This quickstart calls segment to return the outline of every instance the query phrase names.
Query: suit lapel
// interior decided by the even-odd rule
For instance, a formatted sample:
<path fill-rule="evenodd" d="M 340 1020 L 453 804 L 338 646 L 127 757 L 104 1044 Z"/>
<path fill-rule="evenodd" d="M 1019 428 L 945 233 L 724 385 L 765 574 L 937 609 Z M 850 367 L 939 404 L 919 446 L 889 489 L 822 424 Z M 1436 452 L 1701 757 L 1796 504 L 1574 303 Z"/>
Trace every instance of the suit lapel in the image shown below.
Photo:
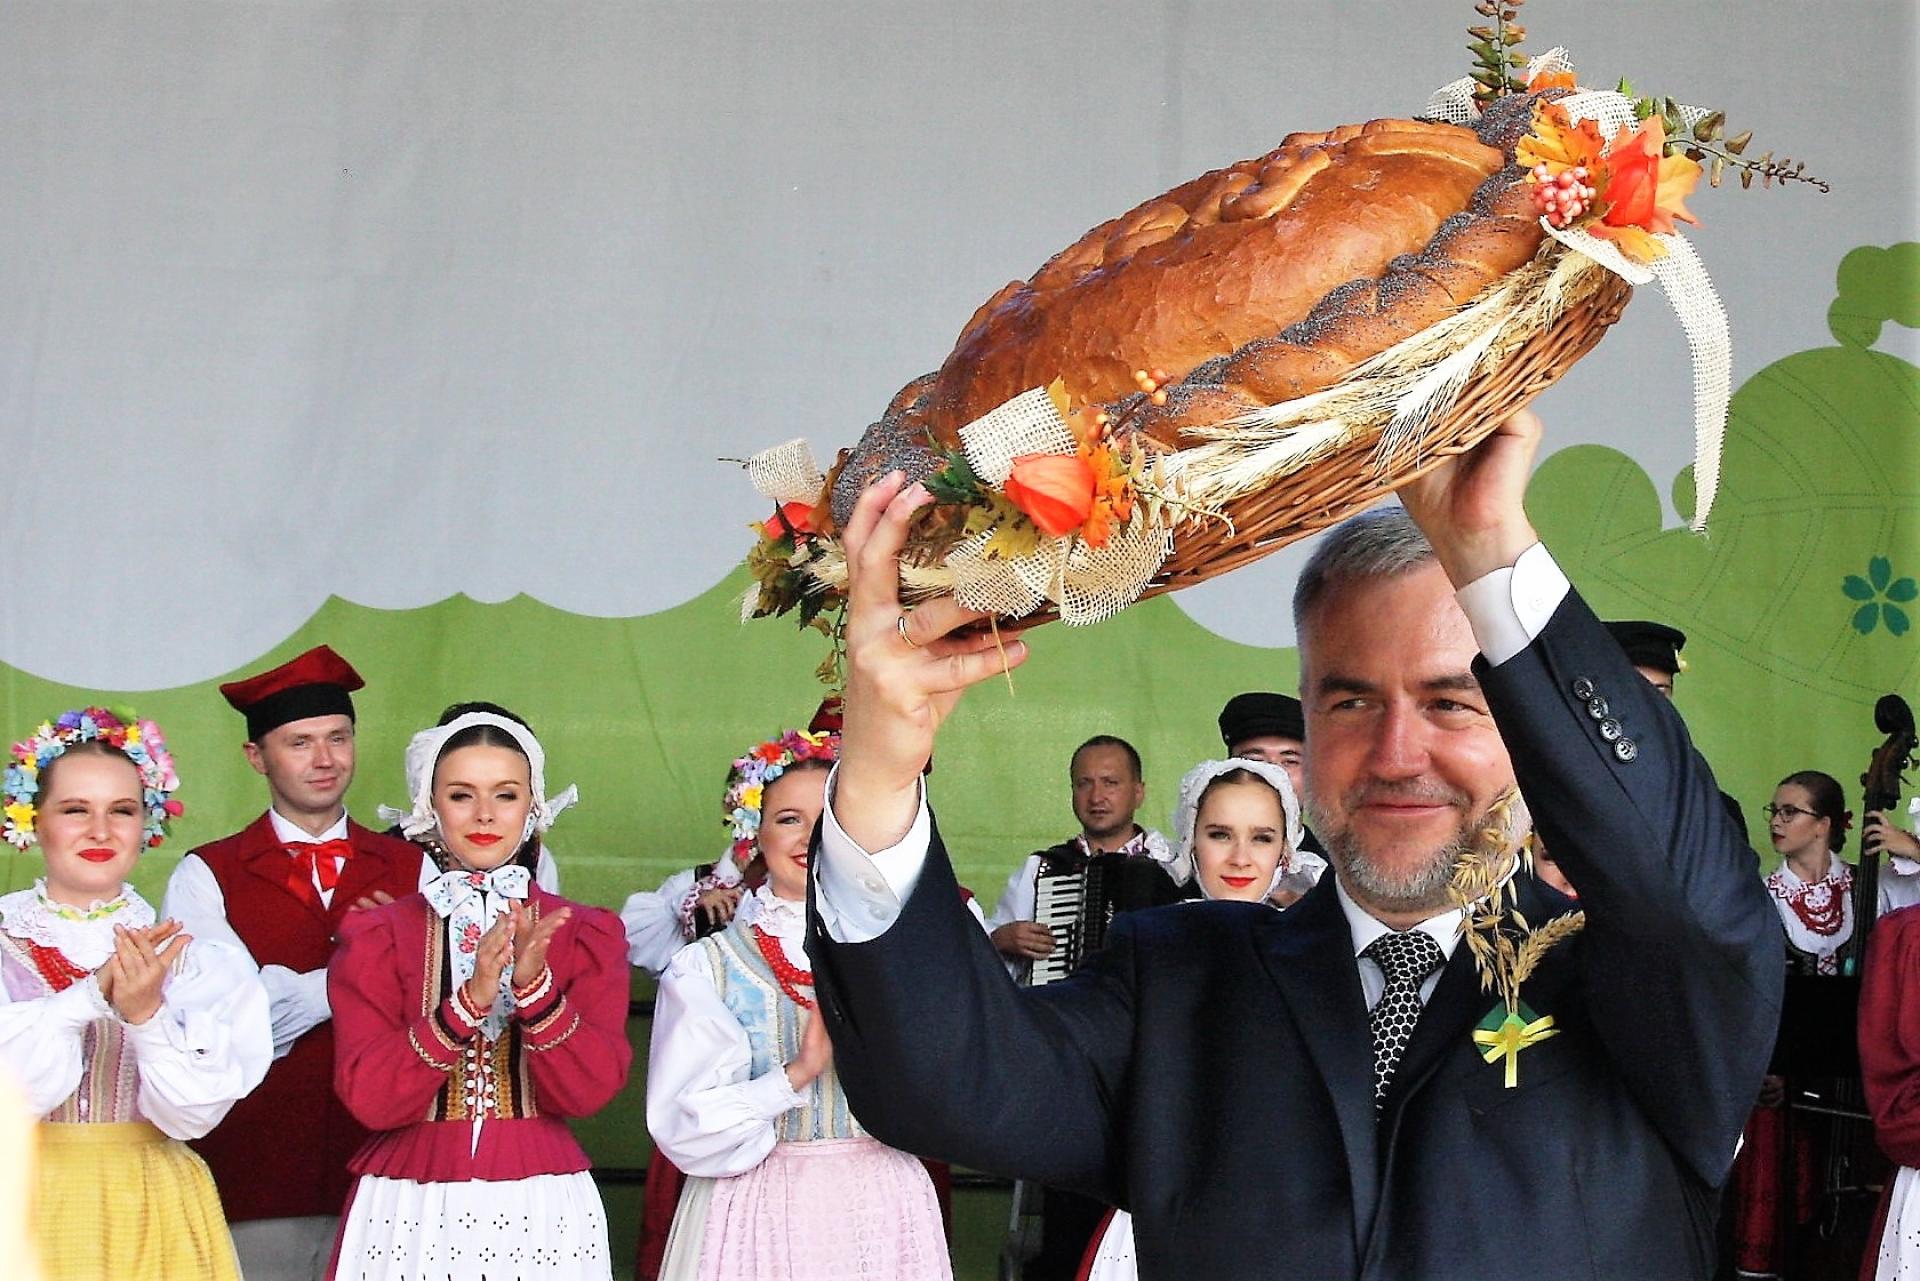
<path fill-rule="evenodd" d="M 1474 1026 L 1501 1000 L 1496 992 L 1483 989 L 1469 949 L 1463 941 L 1457 945 L 1419 1021 L 1385 1099 L 1387 1115 L 1392 1115 L 1437 1069 L 1450 1051 L 1468 1043 Z M 1532 878 L 1520 874 L 1515 882 L 1514 906 L 1536 927 L 1578 905 L 1563 896 L 1541 893 Z"/>
<path fill-rule="evenodd" d="M 1263 961 L 1293 1013 L 1302 1038 L 1330 1096 L 1347 1151 L 1357 1252 L 1363 1255 L 1377 1205 L 1377 1127 L 1372 1098 L 1372 1040 L 1352 948 L 1352 937 L 1329 874 L 1296 906 L 1266 924 L 1260 950 Z"/>

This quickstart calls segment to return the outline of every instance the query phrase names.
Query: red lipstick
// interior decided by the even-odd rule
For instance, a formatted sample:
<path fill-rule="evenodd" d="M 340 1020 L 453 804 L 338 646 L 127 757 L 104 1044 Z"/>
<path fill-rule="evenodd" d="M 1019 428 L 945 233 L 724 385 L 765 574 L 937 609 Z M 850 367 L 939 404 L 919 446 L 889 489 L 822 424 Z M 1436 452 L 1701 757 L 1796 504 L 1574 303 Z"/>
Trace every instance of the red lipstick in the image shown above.
<path fill-rule="evenodd" d="M 118 851 L 103 847 L 93 847 L 78 851 L 78 856 L 90 862 L 97 863 L 107 863 L 118 857 Z"/>
<path fill-rule="evenodd" d="M 497 833 L 483 832 L 468 833 L 466 838 L 469 843 L 483 847 L 489 847 L 501 841 L 503 837 Z"/>
<path fill-rule="evenodd" d="M 1251 885 L 1255 878 L 1251 876 L 1240 877 L 1223 875 L 1220 879 L 1226 884 L 1236 889 L 1242 889 Z"/>

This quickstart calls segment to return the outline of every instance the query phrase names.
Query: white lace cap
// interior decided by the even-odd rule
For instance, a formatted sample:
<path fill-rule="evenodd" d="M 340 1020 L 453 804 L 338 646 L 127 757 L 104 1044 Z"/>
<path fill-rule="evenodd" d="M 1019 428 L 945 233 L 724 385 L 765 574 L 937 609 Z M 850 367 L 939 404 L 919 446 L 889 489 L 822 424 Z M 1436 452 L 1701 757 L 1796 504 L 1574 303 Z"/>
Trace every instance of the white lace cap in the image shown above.
<path fill-rule="evenodd" d="M 1173 821 L 1177 841 L 1178 857 L 1193 869 L 1194 880 L 1206 895 L 1205 883 L 1200 879 L 1194 847 L 1198 808 L 1202 797 L 1211 783 L 1224 774 L 1243 769 L 1257 775 L 1273 787 L 1280 797 L 1284 816 L 1286 847 L 1265 893 L 1269 895 L 1285 876 L 1310 861 L 1321 862 L 1316 856 L 1299 851 L 1304 835 L 1299 803 L 1288 775 L 1282 767 L 1261 760 L 1234 758 L 1201 762 L 1189 770 L 1181 780 Z"/>
<path fill-rule="evenodd" d="M 398 823 L 409 838 L 421 837 L 438 827 L 438 818 L 432 806 L 433 769 L 448 738 L 475 725 L 491 725 L 509 734 L 526 755 L 530 765 L 530 783 L 534 801 L 520 840 L 538 832 L 546 832 L 558 814 L 578 801 L 577 787 L 570 785 L 552 798 L 545 795 L 545 755 L 539 741 L 526 727 L 513 720 L 488 712 L 469 712 L 444 725 L 425 729 L 413 735 L 404 757 L 405 778 L 412 806 L 409 811 L 381 805 L 378 812 L 383 820 Z"/>

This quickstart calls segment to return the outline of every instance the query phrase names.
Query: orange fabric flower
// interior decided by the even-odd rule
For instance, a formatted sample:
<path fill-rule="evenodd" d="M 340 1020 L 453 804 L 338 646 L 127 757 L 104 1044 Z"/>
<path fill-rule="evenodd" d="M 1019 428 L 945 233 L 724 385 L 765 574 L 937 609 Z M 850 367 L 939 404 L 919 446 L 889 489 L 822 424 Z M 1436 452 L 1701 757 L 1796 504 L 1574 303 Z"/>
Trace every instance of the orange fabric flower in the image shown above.
<path fill-rule="evenodd" d="M 817 532 L 812 524 L 812 505 L 802 501 L 791 501 L 778 506 L 775 518 L 763 523 L 761 529 L 766 536 L 776 540 L 790 532 L 796 536 Z"/>
<path fill-rule="evenodd" d="M 1537 105 L 1532 132 L 1516 145 L 1516 161 L 1530 172 L 1540 163 L 1546 164 L 1551 175 L 1557 175 L 1563 170 L 1580 166 L 1588 169 L 1590 177 L 1600 175 L 1607 163 L 1603 155 L 1604 142 L 1595 123 L 1590 118 L 1575 123 L 1566 111 L 1556 103 L 1542 103 Z"/>
<path fill-rule="evenodd" d="M 1082 536 L 1090 546 L 1097 549 L 1105 546 L 1115 525 L 1125 525 L 1132 515 L 1133 499 L 1130 476 L 1111 446 L 1105 443 L 1095 443 L 1085 449 L 1095 480 L 1092 506 L 1082 526 Z"/>
<path fill-rule="evenodd" d="M 1674 232 L 1676 219 L 1697 225 L 1698 221 L 1683 203 L 1698 181 L 1701 166 L 1682 155 L 1664 156 L 1665 136 L 1662 118 L 1652 115 L 1634 133 L 1624 126 L 1612 141 L 1608 161 L 1609 178 L 1600 194 L 1606 206 L 1599 222 L 1588 228 L 1594 234 L 1614 240 L 1627 255 L 1643 262 L 1663 257 L 1666 249 L 1648 233 L 1667 234 Z"/>
<path fill-rule="evenodd" d="M 1041 533 L 1049 537 L 1061 537 L 1073 532 L 1085 522 L 1093 506 L 1096 481 L 1093 469 L 1087 459 L 1078 455 L 1028 454 L 1016 458 L 1003 488 L 1007 499 L 1032 520 Z"/>
<path fill-rule="evenodd" d="M 1528 92 L 1538 92 L 1549 89 L 1564 89 L 1571 90 L 1578 89 L 1574 72 L 1569 69 L 1555 71 L 1542 71 L 1529 80 L 1526 87 Z"/>

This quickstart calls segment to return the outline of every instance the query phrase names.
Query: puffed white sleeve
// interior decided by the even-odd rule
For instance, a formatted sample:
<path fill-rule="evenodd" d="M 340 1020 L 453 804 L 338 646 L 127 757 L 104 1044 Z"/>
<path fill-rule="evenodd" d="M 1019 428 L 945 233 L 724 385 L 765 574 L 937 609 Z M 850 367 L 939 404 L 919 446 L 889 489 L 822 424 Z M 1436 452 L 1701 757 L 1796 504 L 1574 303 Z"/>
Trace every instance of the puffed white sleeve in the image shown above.
<path fill-rule="evenodd" d="M 267 990 L 245 953 L 217 940 L 194 938 L 176 971 L 166 979 L 161 1007 L 146 1023 L 126 1026 L 127 1039 L 134 1049 L 140 1077 L 139 1102 L 142 1113 L 156 1126 L 176 1139 L 196 1139 L 211 1130 L 237 1101 L 258 1086 L 275 1056 Z"/>
<path fill-rule="evenodd" d="M 631 964 L 658 976 L 687 941 L 681 931 L 679 906 L 695 883 L 695 869 L 688 868 L 669 876 L 656 891 L 639 891 L 629 897 L 620 912 Z"/>
<path fill-rule="evenodd" d="M 56 994 L 24 1001 L 11 1001 L 0 985 L 0 1060 L 10 1068 L 27 1095 L 27 1103 L 36 1118 L 46 1115 L 72 1094 L 79 1085 L 84 1067 L 83 1036 L 89 1023 L 113 1015 L 93 978 L 86 978 Z"/>
<path fill-rule="evenodd" d="M 776 1142 L 775 1122 L 782 1113 L 805 1104 L 806 1096 L 792 1089 L 782 1064 L 757 1078 L 752 1076 L 751 1051 L 746 1033 L 716 992 L 705 947 L 687 946 L 675 957 L 661 977 L 656 997 L 646 1089 L 646 1111 L 649 1130 L 659 1150 L 688 1175 L 722 1178 L 751 1170 L 765 1158 Z"/>
<path fill-rule="evenodd" d="M 209 866 L 194 853 L 184 856 L 170 877 L 163 902 L 162 917 L 179 921 L 192 940 L 214 942 L 238 952 L 252 966 L 252 957 L 226 917 L 223 893 Z M 258 970 L 268 996 L 272 1033 L 272 1054 L 276 1059 L 284 1056 L 301 1035 L 331 1018 L 324 967 L 303 973 L 283 966 L 269 965 Z M 423 874 L 430 867 L 423 859 Z"/>

